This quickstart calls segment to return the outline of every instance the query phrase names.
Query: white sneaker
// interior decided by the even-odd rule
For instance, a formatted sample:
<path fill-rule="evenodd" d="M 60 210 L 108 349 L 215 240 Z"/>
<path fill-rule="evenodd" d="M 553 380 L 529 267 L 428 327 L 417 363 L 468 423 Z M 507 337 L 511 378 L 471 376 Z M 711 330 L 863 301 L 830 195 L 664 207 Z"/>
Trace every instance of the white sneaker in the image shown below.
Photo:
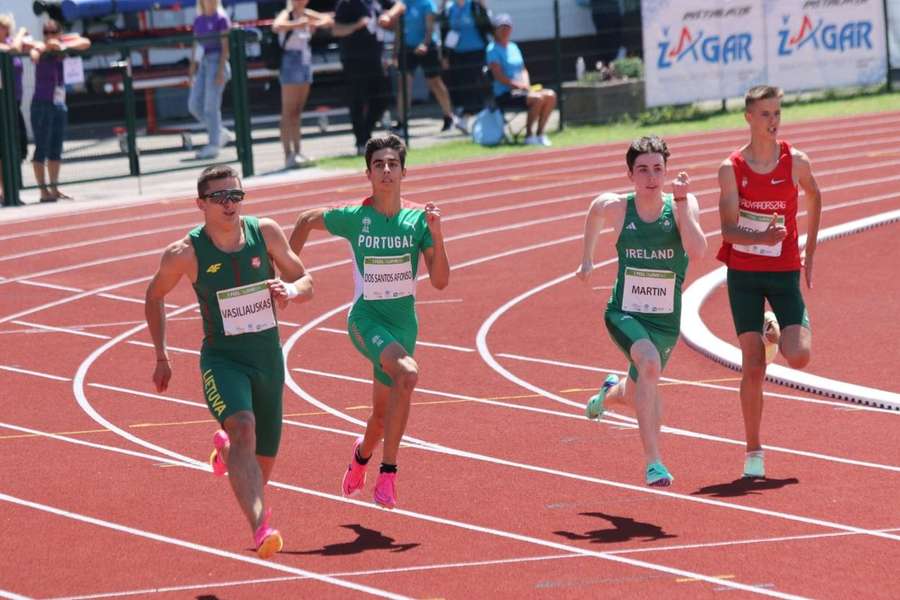
<path fill-rule="evenodd" d="M 469 129 L 464 119 L 463 119 L 455 115 L 453 117 L 453 125 L 461 132 L 465 135 L 469 136 Z"/>
<path fill-rule="evenodd" d="M 766 311 L 764 315 L 763 340 L 764 341 L 766 364 L 771 364 L 775 359 L 779 348 L 780 334 L 780 327 L 775 314 L 771 311 Z"/>
<path fill-rule="evenodd" d="M 539 138 L 541 145 L 546 146 L 544 147 L 549 147 L 553 145 L 551 141 L 547 135 L 546 134 L 542 134 Z"/>
<path fill-rule="evenodd" d="M 198 159 L 209 159 L 216 158 L 219 154 L 219 147 L 210 144 L 205 146 L 198 151 L 194 156 Z"/>
<path fill-rule="evenodd" d="M 296 161 L 299 167 L 300 164 L 301 165 L 312 162 L 311 158 L 302 153 L 298 153 L 296 156 Z"/>
<path fill-rule="evenodd" d="M 542 141 L 541 141 L 540 137 L 532 135 L 525 138 L 523 143 L 526 145 L 542 145 Z"/>
<path fill-rule="evenodd" d="M 231 131 L 223 127 L 220 131 L 219 146 L 224 147 L 236 140 L 235 134 Z"/>
<path fill-rule="evenodd" d="M 285 158 L 285 169 L 292 169 L 298 166 L 297 156 L 294 152 L 289 152 Z"/>

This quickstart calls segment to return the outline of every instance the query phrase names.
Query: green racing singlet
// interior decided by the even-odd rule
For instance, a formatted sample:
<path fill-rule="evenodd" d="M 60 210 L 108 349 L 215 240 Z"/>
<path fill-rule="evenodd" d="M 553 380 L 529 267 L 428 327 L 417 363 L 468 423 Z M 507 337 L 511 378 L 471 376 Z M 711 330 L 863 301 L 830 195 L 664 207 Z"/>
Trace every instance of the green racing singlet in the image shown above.
<path fill-rule="evenodd" d="M 623 223 L 616 245 L 618 256 L 618 271 L 616 283 L 607 308 L 626 312 L 641 321 L 660 329 L 678 332 L 680 324 L 682 286 L 687 268 L 688 261 L 674 217 L 672 194 L 662 194 L 663 207 L 658 218 L 650 223 L 642 221 L 637 211 L 634 192 L 626 196 L 627 206 Z"/>

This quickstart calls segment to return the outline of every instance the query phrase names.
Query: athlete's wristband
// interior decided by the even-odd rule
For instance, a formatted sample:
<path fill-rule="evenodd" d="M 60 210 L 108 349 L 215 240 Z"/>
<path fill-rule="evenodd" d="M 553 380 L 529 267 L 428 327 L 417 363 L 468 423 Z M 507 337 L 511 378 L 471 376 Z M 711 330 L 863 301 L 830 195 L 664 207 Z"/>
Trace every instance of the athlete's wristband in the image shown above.
<path fill-rule="evenodd" d="M 284 285 L 285 287 L 287 300 L 291 300 L 299 296 L 299 290 L 295 283 L 289 283 L 285 282 Z"/>

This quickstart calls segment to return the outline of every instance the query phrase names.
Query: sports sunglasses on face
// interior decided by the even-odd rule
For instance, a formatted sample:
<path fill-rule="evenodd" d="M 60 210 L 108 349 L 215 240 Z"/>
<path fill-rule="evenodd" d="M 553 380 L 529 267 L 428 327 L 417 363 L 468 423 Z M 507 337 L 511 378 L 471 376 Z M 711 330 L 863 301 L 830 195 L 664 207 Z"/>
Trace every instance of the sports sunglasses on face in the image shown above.
<path fill-rule="evenodd" d="M 240 189 L 224 189 L 211 192 L 203 196 L 202 198 L 217 204 L 223 205 L 229 202 L 238 203 L 242 201 L 245 196 L 245 192 Z"/>

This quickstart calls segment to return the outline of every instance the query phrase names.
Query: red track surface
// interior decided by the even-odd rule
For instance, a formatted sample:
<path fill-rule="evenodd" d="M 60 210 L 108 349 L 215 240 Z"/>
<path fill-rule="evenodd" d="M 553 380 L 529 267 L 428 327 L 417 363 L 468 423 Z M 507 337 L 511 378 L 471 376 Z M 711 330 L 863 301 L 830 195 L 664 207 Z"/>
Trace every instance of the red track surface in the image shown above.
<path fill-rule="evenodd" d="M 420 385 L 401 457 L 400 510 L 385 512 L 370 504 L 371 481 L 362 502 L 339 499 L 339 483 L 351 442 L 367 415 L 370 369 L 341 332 L 352 285 L 344 243 L 317 237 L 302 257 L 318 279 L 316 301 L 281 315 L 293 386 L 286 391 L 284 440 L 268 497 L 286 541 L 285 552 L 266 564 L 255 560 L 249 534 L 226 482 L 188 466 L 186 457 L 203 463 L 215 425 L 203 404 L 195 355 L 201 331 L 188 284 L 174 292 L 168 343 L 175 351 L 175 380 L 166 396 L 154 395 L 150 381 L 153 363 L 140 300 L 163 247 L 198 221 L 189 199 L 140 204 L 0 225 L 0 339 L 4 340 L 0 500 L 0 596 L 61 597 L 139 592 L 146 597 L 339 598 L 380 593 L 423 598 L 522 597 L 712 597 L 735 586 L 756 586 L 739 594 L 896 598 L 896 565 L 900 559 L 900 469 L 896 443 L 900 414 L 859 408 L 768 385 L 764 429 L 769 480 L 752 484 L 738 482 L 743 454 L 737 375 L 680 345 L 665 375 L 681 381 L 665 385 L 664 456 L 677 481 L 667 492 L 644 487 L 638 432 L 621 419 L 587 422 L 578 407 L 607 371 L 626 366 L 602 328 L 602 311 L 609 289 L 592 290 L 571 279 L 520 297 L 576 268 L 586 204 L 600 191 L 627 188 L 620 143 L 409 170 L 405 196 L 442 205 L 453 271 L 450 288 L 441 293 L 420 285 Z M 810 372 L 899 392 L 896 370 L 897 224 L 821 245 L 817 255 L 814 290 L 805 291 L 814 326 L 814 356 Z M 824 196 L 823 227 L 898 208 L 900 112 L 786 126 L 783 134 L 811 156 Z M 744 130 L 671 138 L 672 170 L 689 169 L 707 233 L 718 230 L 716 167 L 745 137 Z M 254 189 L 246 210 L 290 225 L 301 207 L 362 198 L 368 187 L 363 177 Z M 723 339 L 734 340 L 724 292 L 719 290 L 701 311 L 708 325 Z M 688 282 L 718 266 L 713 257 L 721 239 L 712 234 L 707 259 L 691 265 Z M 615 276 L 612 265 L 596 269 L 592 286 L 609 286 Z M 609 234 L 602 236 L 597 262 L 614 256 Z M 369 591 L 347 590 L 341 582 L 369 586 Z"/>

